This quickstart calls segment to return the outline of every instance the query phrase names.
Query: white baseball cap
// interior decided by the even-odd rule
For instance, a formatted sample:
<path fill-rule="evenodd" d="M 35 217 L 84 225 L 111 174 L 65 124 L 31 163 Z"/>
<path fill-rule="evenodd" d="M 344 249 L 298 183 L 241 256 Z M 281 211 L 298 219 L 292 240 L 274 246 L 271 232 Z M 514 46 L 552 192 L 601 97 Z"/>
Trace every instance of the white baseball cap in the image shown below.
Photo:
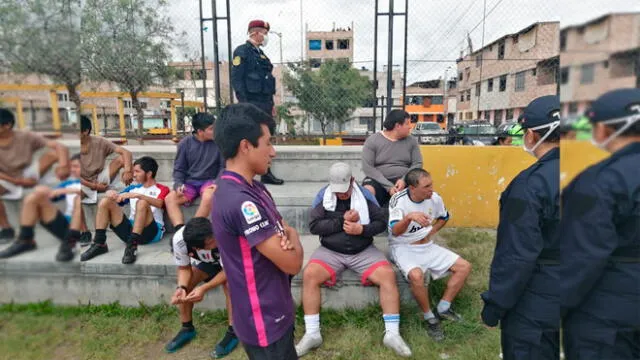
<path fill-rule="evenodd" d="M 352 171 L 349 165 L 345 163 L 339 162 L 332 165 L 329 171 L 329 182 L 330 190 L 334 193 L 344 193 L 348 191 L 351 184 Z"/>

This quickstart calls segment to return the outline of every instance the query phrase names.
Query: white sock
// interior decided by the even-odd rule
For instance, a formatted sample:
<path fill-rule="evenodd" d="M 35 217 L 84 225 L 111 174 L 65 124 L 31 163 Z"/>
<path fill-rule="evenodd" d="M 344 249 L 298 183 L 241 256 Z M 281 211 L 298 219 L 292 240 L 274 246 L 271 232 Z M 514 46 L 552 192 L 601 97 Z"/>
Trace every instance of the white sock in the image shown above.
<path fill-rule="evenodd" d="M 423 314 L 423 316 L 424 320 L 428 320 L 434 318 L 435 318 L 435 316 L 431 310 L 429 310 L 429 311 Z"/>
<path fill-rule="evenodd" d="M 305 330 L 306 334 L 313 334 L 320 333 L 320 319 L 319 314 L 314 314 L 312 315 L 304 315 L 305 326 Z"/>
<path fill-rule="evenodd" d="M 385 326 L 385 331 L 388 332 L 395 334 L 399 334 L 399 330 L 400 316 L 399 314 L 383 314 L 383 318 Z"/>
<path fill-rule="evenodd" d="M 447 301 L 441 299 L 437 306 L 437 309 L 439 313 L 445 312 L 450 309 L 451 303 Z"/>

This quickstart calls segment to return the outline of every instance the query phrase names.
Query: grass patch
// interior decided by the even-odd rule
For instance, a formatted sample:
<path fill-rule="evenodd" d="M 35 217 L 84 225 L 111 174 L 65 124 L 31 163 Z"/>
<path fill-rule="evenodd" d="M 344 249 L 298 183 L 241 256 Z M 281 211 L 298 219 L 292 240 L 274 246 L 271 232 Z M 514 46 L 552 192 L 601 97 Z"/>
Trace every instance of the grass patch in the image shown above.
<path fill-rule="evenodd" d="M 173 337 L 180 326 L 176 309 L 169 306 L 151 306 L 125 307 L 118 304 L 78 306 L 57 306 L 48 301 L 34 304 L 0 304 L 0 359 L 206 359 L 216 342 L 225 334 L 227 317 L 225 311 L 194 312 L 194 321 L 199 335 L 191 344 L 175 354 L 164 354 L 164 344 Z M 442 236 L 447 246 L 471 262 L 474 267 L 468 283 L 453 304 L 465 319 L 463 324 L 443 323 L 447 338 L 442 344 L 433 343 L 426 335 L 422 326 L 419 309 L 412 303 L 403 304 L 401 311 L 401 332 L 414 353 L 414 359 L 479 359 L 499 359 L 499 331 L 485 329 L 480 322 L 479 315 L 482 305 L 479 294 L 486 289 L 489 264 L 492 257 L 495 239 L 491 232 L 463 229 L 443 231 Z M 360 309 L 333 310 L 322 309 L 321 324 L 324 342 L 322 347 L 303 359 L 357 359 L 378 360 L 395 358 L 394 354 L 382 345 L 384 327 L 380 309 L 376 304 Z M 442 296 L 447 279 L 430 284 L 430 296 L 434 303 Z M 297 314 L 296 341 L 304 334 L 303 314 L 300 307 Z M 246 359 L 245 353 L 239 348 L 227 359 Z"/>

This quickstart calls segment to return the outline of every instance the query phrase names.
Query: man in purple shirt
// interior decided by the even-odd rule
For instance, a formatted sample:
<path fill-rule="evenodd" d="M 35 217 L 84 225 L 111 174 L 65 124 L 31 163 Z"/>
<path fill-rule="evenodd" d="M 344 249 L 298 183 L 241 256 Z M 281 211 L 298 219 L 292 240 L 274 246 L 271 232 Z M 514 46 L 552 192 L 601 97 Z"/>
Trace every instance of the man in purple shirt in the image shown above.
<path fill-rule="evenodd" d="M 294 343 L 293 327 L 295 319 L 294 304 L 290 287 L 290 276 L 298 273 L 302 267 L 303 251 L 297 231 L 286 224 L 279 213 L 271 196 L 263 184 L 253 179 L 257 175 L 266 173 L 275 154 L 270 138 L 275 126 L 273 119 L 253 105 L 244 103 L 227 106 L 224 110 L 220 119 L 216 122 L 215 139 L 226 161 L 226 169 L 217 181 L 218 189 L 214 195 L 212 215 L 212 224 L 227 277 L 233 311 L 233 320 L 235 331 L 250 359 L 279 360 L 297 359 Z"/>
<path fill-rule="evenodd" d="M 173 173 L 173 189 L 165 199 L 167 214 L 176 231 L 184 226 L 184 216 L 179 206 L 190 206 L 196 198 L 200 196 L 204 190 L 213 183 L 213 181 L 224 167 L 224 161 L 218 147 L 213 139 L 213 128 L 215 118 L 209 113 L 197 113 L 192 120 L 193 135 L 186 137 L 178 144 Z"/>

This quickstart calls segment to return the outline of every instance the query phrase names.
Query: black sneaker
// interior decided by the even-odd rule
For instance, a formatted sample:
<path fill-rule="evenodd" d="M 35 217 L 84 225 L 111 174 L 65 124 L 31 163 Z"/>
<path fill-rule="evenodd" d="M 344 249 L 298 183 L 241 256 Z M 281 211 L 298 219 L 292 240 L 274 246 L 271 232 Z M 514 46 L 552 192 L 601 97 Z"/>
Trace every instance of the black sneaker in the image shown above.
<path fill-rule="evenodd" d="M 83 247 L 87 246 L 91 244 L 92 236 L 91 232 L 90 232 L 86 231 L 88 232 L 83 232 L 80 237 L 78 243 Z"/>
<path fill-rule="evenodd" d="M 25 252 L 35 250 L 36 246 L 35 242 L 31 241 L 20 240 L 16 240 L 12 245 L 0 252 L 0 259 L 10 258 Z"/>
<path fill-rule="evenodd" d="M 223 339 L 218 343 L 216 345 L 213 352 L 210 354 L 212 358 L 220 359 L 228 355 L 238 346 L 239 340 L 236 335 L 233 331 L 228 329 Z"/>
<path fill-rule="evenodd" d="M 462 322 L 463 320 L 461 316 L 452 310 L 452 308 L 447 309 L 449 310 L 443 312 L 439 312 L 437 315 L 442 319 L 454 322 Z"/>
<path fill-rule="evenodd" d="M 89 249 L 83 253 L 82 254 L 80 260 L 83 261 L 87 261 L 96 257 L 97 256 L 104 254 L 108 252 L 108 246 L 105 244 L 101 245 L 94 243 L 89 247 Z"/>
<path fill-rule="evenodd" d="M 67 262 L 72 261 L 75 255 L 73 247 L 68 243 L 65 242 L 60 245 L 59 250 L 56 256 L 56 261 L 61 262 Z"/>
<path fill-rule="evenodd" d="M 432 318 L 424 321 L 424 325 L 428 335 L 429 336 L 435 341 L 438 342 L 443 341 L 445 337 L 442 329 L 440 325 L 440 321 L 436 318 Z"/>
<path fill-rule="evenodd" d="M 125 264 L 132 264 L 136 262 L 137 256 L 137 246 L 135 245 L 128 244 L 125 249 L 125 251 L 122 259 L 122 263 Z"/>
<path fill-rule="evenodd" d="M 15 231 L 11 228 L 7 228 L 5 229 L 1 229 L 0 232 L 0 244 L 4 244 L 8 243 L 14 239 L 15 237 Z"/>

